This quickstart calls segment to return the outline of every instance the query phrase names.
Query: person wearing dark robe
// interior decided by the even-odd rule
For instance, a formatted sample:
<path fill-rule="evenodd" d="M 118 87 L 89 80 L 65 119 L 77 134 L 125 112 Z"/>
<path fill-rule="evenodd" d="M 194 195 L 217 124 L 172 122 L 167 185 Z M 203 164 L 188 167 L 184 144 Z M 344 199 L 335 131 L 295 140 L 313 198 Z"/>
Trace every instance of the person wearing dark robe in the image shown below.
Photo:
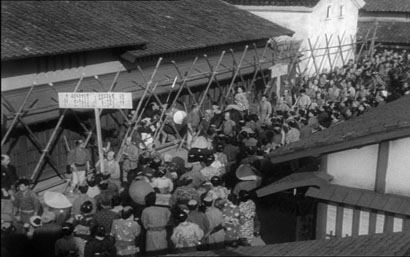
<path fill-rule="evenodd" d="M 1 213 L 10 213 L 10 215 L 13 211 L 13 207 L 12 200 L 14 200 L 15 189 L 14 186 L 18 179 L 14 166 L 10 165 L 10 158 L 8 155 L 2 154 L 1 157 Z"/>
<path fill-rule="evenodd" d="M 95 236 L 86 243 L 84 251 L 84 257 L 112 257 L 116 256 L 116 247 L 115 249 L 114 241 L 108 235 L 107 237 L 107 232 L 104 227 L 105 226 L 96 226 Z"/>
<path fill-rule="evenodd" d="M 62 237 L 56 241 L 54 251 L 54 256 L 57 257 L 79 257 L 84 255 L 83 250 L 85 249 L 81 249 L 79 238 L 74 236 L 73 234 L 74 228 L 73 224 L 67 222 L 63 224 L 62 229 Z"/>
<path fill-rule="evenodd" d="M 189 211 L 187 220 L 194 223 L 198 225 L 204 233 L 204 238 L 207 238 L 209 234 L 210 230 L 210 224 L 208 219 L 205 213 L 201 211 L 198 210 L 198 202 L 195 200 L 190 200 L 188 203 L 188 207 Z"/>

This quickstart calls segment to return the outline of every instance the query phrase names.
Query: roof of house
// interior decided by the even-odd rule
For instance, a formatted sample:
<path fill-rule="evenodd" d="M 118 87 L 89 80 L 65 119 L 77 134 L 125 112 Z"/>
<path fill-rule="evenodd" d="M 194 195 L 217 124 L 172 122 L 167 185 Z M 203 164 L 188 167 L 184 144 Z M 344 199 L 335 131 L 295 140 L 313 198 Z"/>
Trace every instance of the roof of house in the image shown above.
<path fill-rule="evenodd" d="M 262 246 L 240 247 L 231 250 L 225 249 L 210 251 L 201 251 L 191 252 L 184 254 L 178 254 L 178 256 L 409 256 L 410 250 L 410 231 L 405 232 L 387 233 L 337 238 L 317 240 L 302 241 L 276 244 L 271 244 Z"/>
<path fill-rule="evenodd" d="M 359 206 L 365 208 L 388 212 L 410 216 L 410 198 L 393 194 L 378 193 L 373 191 L 331 184 L 326 185 L 322 184 L 320 188 L 312 187 L 309 188 L 305 195 L 313 198 L 355 206 Z"/>
<path fill-rule="evenodd" d="M 410 22 L 398 22 L 378 21 L 377 24 L 376 37 L 375 41 L 381 43 L 385 43 L 390 44 L 394 43 L 399 44 L 410 44 Z M 368 22 L 359 21 L 358 26 L 358 40 L 365 39 L 368 32 L 370 31 L 368 39 L 371 39 L 374 30 L 376 26 L 375 22 L 368 21 Z M 410 6 L 410 0 L 409 3 Z"/>
<path fill-rule="evenodd" d="M 68 1 L 29 1 L 25 2 L 13 1 L 1 1 L 1 21 L 2 25 L 1 50 L 1 59 L 3 60 L 48 55 L 76 52 L 133 45 L 135 46 L 146 44 L 145 40 L 140 37 L 136 34 L 129 33 L 120 26 L 113 26 L 109 20 L 95 17 L 90 15 L 87 9 L 83 9 Z"/>
<path fill-rule="evenodd" d="M 410 12 L 410 2 L 407 0 L 365 0 L 366 4 L 362 9 L 368 12 Z"/>
<path fill-rule="evenodd" d="M 267 6 L 299 6 L 308 7 L 310 8 L 315 6 L 321 1 L 319 0 L 223 0 L 226 2 L 236 5 L 247 5 L 258 6 L 262 5 Z"/>
<path fill-rule="evenodd" d="M 269 154 L 270 160 L 275 163 L 296 159 L 308 156 L 312 156 L 354 148 L 360 146 L 378 143 L 379 141 L 403 137 L 410 136 L 410 95 L 406 95 L 394 101 L 379 106 L 370 110 L 362 115 L 340 123 L 333 126 L 325 130 L 316 133 L 307 138 L 297 141 L 275 150 Z"/>
<path fill-rule="evenodd" d="M 195 49 L 225 44 L 267 39 L 274 36 L 294 34 L 289 30 L 250 13 L 218 0 L 169 0 L 167 1 L 30 1 L 26 2 L 2 1 L 2 60 L 23 58 L 37 56 L 124 46 L 132 46 L 138 49 L 146 42 L 146 49 L 134 53 L 141 56 Z"/>

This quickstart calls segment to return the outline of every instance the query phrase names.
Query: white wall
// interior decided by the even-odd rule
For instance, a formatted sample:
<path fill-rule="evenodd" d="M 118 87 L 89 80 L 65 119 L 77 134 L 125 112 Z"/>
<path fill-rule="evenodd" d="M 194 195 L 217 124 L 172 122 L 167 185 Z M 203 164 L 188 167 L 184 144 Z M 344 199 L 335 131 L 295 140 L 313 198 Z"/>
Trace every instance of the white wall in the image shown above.
<path fill-rule="evenodd" d="M 318 42 L 314 48 L 326 47 L 326 40 L 325 33 L 329 38 L 333 35 L 329 45 L 334 46 L 339 45 L 338 35 L 342 44 L 350 44 L 352 40 L 355 36 L 357 31 L 358 11 L 358 6 L 354 5 L 355 0 L 321 0 L 314 8 L 298 7 L 262 6 L 236 6 L 242 9 L 247 10 L 254 14 L 292 30 L 295 31 L 294 38 L 304 40 L 301 49 L 309 49 L 308 37 L 313 47 L 316 41 Z M 325 50 L 319 50 L 314 55 L 322 55 L 316 58 L 316 64 L 320 72 L 325 68 L 329 70 L 330 66 Z M 313 61 L 304 60 L 301 64 L 302 71 L 308 66 L 307 74 L 314 74 Z M 340 54 L 336 58 L 336 53 L 338 49 L 335 48 L 330 51 L 332 58 L 337 60 L 333 66 L 342 66 L 343 63 Z M 355 56 L 351 46 L 345 46 L 343 49 L 343 55 L 346 60 Z M 344 13 L 342 17 L 339 16 L 339 9 L 342 4 L 344 7 Z M 327 7 L 331 4 L 331 10 L 329 18 L 327 18 Z M 358 0 L 360 6 L 365 3 L 360 0 Z M 309 57 L 308 52 L 305 57 Z"/>
<path fill-rule="evenodd" d="M 335 177 L 330 183 L 334 184 L 361 189 L 365 189 L 374 191 L 377 165 L 378 148 L 378 144 L 367 146 L 357 149 L 353 149 L 339 152 L 328 155 L 327 173 Z"/>
<path fill-rule="evenodd" d="M 387 172 L 386 179 L 386 193 L 390 193 L 402 195 L 410 197 L 410 137 L 406 138 L 392 141 L 390 141 L 389 155 Z"/>

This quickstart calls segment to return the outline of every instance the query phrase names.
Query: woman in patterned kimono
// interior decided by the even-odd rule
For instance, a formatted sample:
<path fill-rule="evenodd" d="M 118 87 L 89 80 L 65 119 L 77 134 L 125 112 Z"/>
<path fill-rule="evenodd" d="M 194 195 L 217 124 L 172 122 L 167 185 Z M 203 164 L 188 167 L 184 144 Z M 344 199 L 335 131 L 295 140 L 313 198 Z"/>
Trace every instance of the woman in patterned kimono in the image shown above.
<path fill-rule="evenodd" d="M 115 244 L 117 251 L 117 255 L 118 257 L 122 256 L 127 257 L 136 257 L 138 250 L 135 244 L 136 239 L 139 235 L 141 231 L 141 227 L 136 220 L 135 222 L 133 213 L 134 211 L 132 207 L 126 206 L 121 212 L 121 219 L 117 219 L 113 221 L 111 232 L 115 239 Z"/>
<path fill-rule="evenodd" d="M 242 190 L 239 193 L 240 202 L 239 206 L 242 216 L 241 218 L 242 220 L 240 228 L 240 232 L 239 234 L 240 240 L 245 246 L 249 246 L 253 237 L 254 231 L 254 220 L 256 211 L 256 207 L 254 202 L 250 199 L 250 194 L 248 191 Z"/>
<path fill-rule="evenodd" d="M 241 214 L 240 210 L 237 204 L 237 200 L 236 196 L 232 194 L 228 198 L 228 199 L 225 203 L 222 208 L 222 212 L 226 229 L 225 240 L 225 244 L 229 246 L 236 247 L 238 244 L 240 228 Z"/>

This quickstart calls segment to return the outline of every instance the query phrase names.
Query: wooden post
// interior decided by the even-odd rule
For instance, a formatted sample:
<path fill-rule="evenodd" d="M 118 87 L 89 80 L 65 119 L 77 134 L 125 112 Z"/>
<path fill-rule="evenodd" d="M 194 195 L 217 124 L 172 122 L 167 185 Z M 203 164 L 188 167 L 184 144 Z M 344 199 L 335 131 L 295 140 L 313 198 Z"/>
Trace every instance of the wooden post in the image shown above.
<path fill-rule="evenodd" d="M 305 50 L 301 52 L 307 51 L 311 52 L 311 53 L 308 58 L 308 60 L 306 64 L 306 66 L 303 71 L 304 72 L 300 72 L 301 76 L 308 70 L 309 65 L 311 58 L 312 60 L 312 55 L 313 53 L 309 50 Z M 314 42 L 313 48 L 315 49 L 317 44 L 319 40 L 319 35 L 316 39 L 315 44 Z M 310 42 L 310 39 L 309 40 Z M 300 70 L 300 67 L 299 68 Z"/>
<path fill-rule="evenodd" d="M 116 74 L 112 83 L 108 91 L 106 92 L 112 92 L 115 86 L 120 73 L 120 69 Z M 88 143 L 91 138 L 92 134 L 92 132 L 95 128 L 95 125 L 93 128 L 89 130 L 87 137 L 85 141 L 85 142 L 86 147 Z M 99 109 L 99 115 L 101 116 L 103 109 Z M 100 82 L 97 76 L 94 76 L 95 80 L 96 78 L 99 83 L 101 83 Z"/>
<path fill-rule="evenodd" d="M 1 146 L 3 146 L 7 140 L 12 130 L 19 119 L 20 115 L 21 116 L 23 109 L 29 98 L 36 84 L 35 81 L 30 88 L 23 101 L 18 111 L 14 113 L 14 117 L 12 122 L 10 126 L 3 137 L 2 141 L 1 142 Z M 2 93 L 2 98 L 5 99 L 6 99 L 3 95 Z M 5 122 L 7 123 L 7 119 Z M 11 105 L 10 107 L 12 107 Z"/>
<path fill-rule="evenodd" d="M 148 90 L 149 89 L 161 63 L 163 58 L 161 57 L 160 57 L 152 74 L 151 75 L 150 79 L 147 83 L 147 85 L 145 90 L 140 100 L 133 116 L 129 124 L 129 126 L 126 132 L 117 156 L 116 160 L 120 162 L 125 147 L 126 139 L 132 135 L 136 127 L 131 124 L 133 122 L 137 119 L 139 110 L 141 106 L 142 102 L 146 95 Z M 138 65 L 138 69 L 141 73 L 142 71 L 141 69 Z"/>
<path fill-rule="evenodd" d="M 246 54 L 247 53 L 248 45 L 246 45 L 243 53 L 238 65 L 237 66 L 235 70 L 235 72 L 233 76 L 230 84 L 229 85 L 228 90 L 226 94 L 224 99 L 223 100 L 225 101 L 229 95 L 231 91 L 236 78 L 239 73 L 242 64 Z"/>
<path fill-rule="evenodd" d="M 376 33 L 378 28 L 378 23 L 376 20 L 375 24 L 375 28 L 374 29 L 372 38 L 369 51 L 367 55 L 368 56 L 372 56 L 374 50 L 375 44 Z"/>
<path fill-rule="evenodd" d="M 314 54 L 314 50 L 315 50 L 312 46 L 310 39 L 309 37 L 308 40 L 308 41 L 310 49 L 313 62 L 315 70 L 315 74 L 319 74 L 318 67 L 316 63 L 316 59 Z"/>
<path fill-rule="evenodd" d="M 49 151 L 52 145 L 63 120 L 68 109 L 64 109 L 64 110 L 59 119 L 55 128 L 52 133 L 44 150 L 35 168 L 31 177 L 31 180 L 35 182 L 39 174 L 38 174 L 43 163 L 44 159 Z M 83 79 L 85 74 L 82 74 L 73 92 L 77 92 Z M 35 184 L 32 186 L 35 186 L 36 182 Z"/>
<path fill-rule="evenodd" d="M 341 59 L 342 57 L 342 63 L 344 66 L 343 53 L 342 51 L 341 53 L 341 48 L 339 48 L 340 46 L 340 40 L 339 42 L 339 46 L 337 48 L 336 55 L 335 53 L 335 58 L 333 62 L 333 66 L 332 64 L 331 69 L 332 71 L 333 69 L 335 66 L 335 65 L 337 62 L 338 57 L 339 53 L 339 51 L 342 56 Z M 345 31 L 342 36 L 342 40 L 343 40 L 345 33 Z M 339 35 L 338 38 L 339 40 Z"/>
<path fill-rule="evenodd" d="M 369 29 L 366 35 L 364 41 L 363 39 L 362 44 L 359 50 L 359 52 L 356 58 L 356 62 L 358 61 L 362 53 L 362 51 L 364 47 L 365 44 L 367 44 L 369 33 L 370 35 L 371 29 Z"/>
<path fill-rule="evenodd" d="M 343 44 L 345 32 L 344 32 L 341 39 L 338 34 L 338 37 L 337 35 L 339 46 L 338 44 L 339 51 L 340 49 L 340 54 L 343 66 L 346 65 L 346 62 L 343 55 Z"/>
<path fill-rule="evenodd" d="M 95 119 L 97 134 L 98 149 L 100 166 L 100 172 L 104 173 L 105 171 L 104 163 L 104 159 L 102 147 L 103 142 L 102 141 L 101 124 L 100 117 L 100 113 L 98 108 L 95 108 L 94 111 L 95 115 Z"/>
<path fill-rule="evenodd" d="M 201 107 L 208 91 L 215 77 L 218 70 L 219 66 L 221 63 L 225 53 L 225 51 L 223 51 L 215 67 L 214 71 L 213 71 L 207 86 L 205 90 L 205 92 L 203 96 L 198 105 Z"/>
<path fill-rule="evenodd" d="M 325 52 L 322 58 L 319 66 L 319 70 L 321 71 L 324 63 L 324 59 L 325 60 L 327 56 L 329 61 L 329 63 L 331 59 L 330 56 L 330 48 L 331 42 L 333 35 L 334 34 L 332 34 L 329 39 L 326 33 L 325 35 L 326 47 L 326 48 Z M 331 63 L 330 64 L 331 66 Z"/>

